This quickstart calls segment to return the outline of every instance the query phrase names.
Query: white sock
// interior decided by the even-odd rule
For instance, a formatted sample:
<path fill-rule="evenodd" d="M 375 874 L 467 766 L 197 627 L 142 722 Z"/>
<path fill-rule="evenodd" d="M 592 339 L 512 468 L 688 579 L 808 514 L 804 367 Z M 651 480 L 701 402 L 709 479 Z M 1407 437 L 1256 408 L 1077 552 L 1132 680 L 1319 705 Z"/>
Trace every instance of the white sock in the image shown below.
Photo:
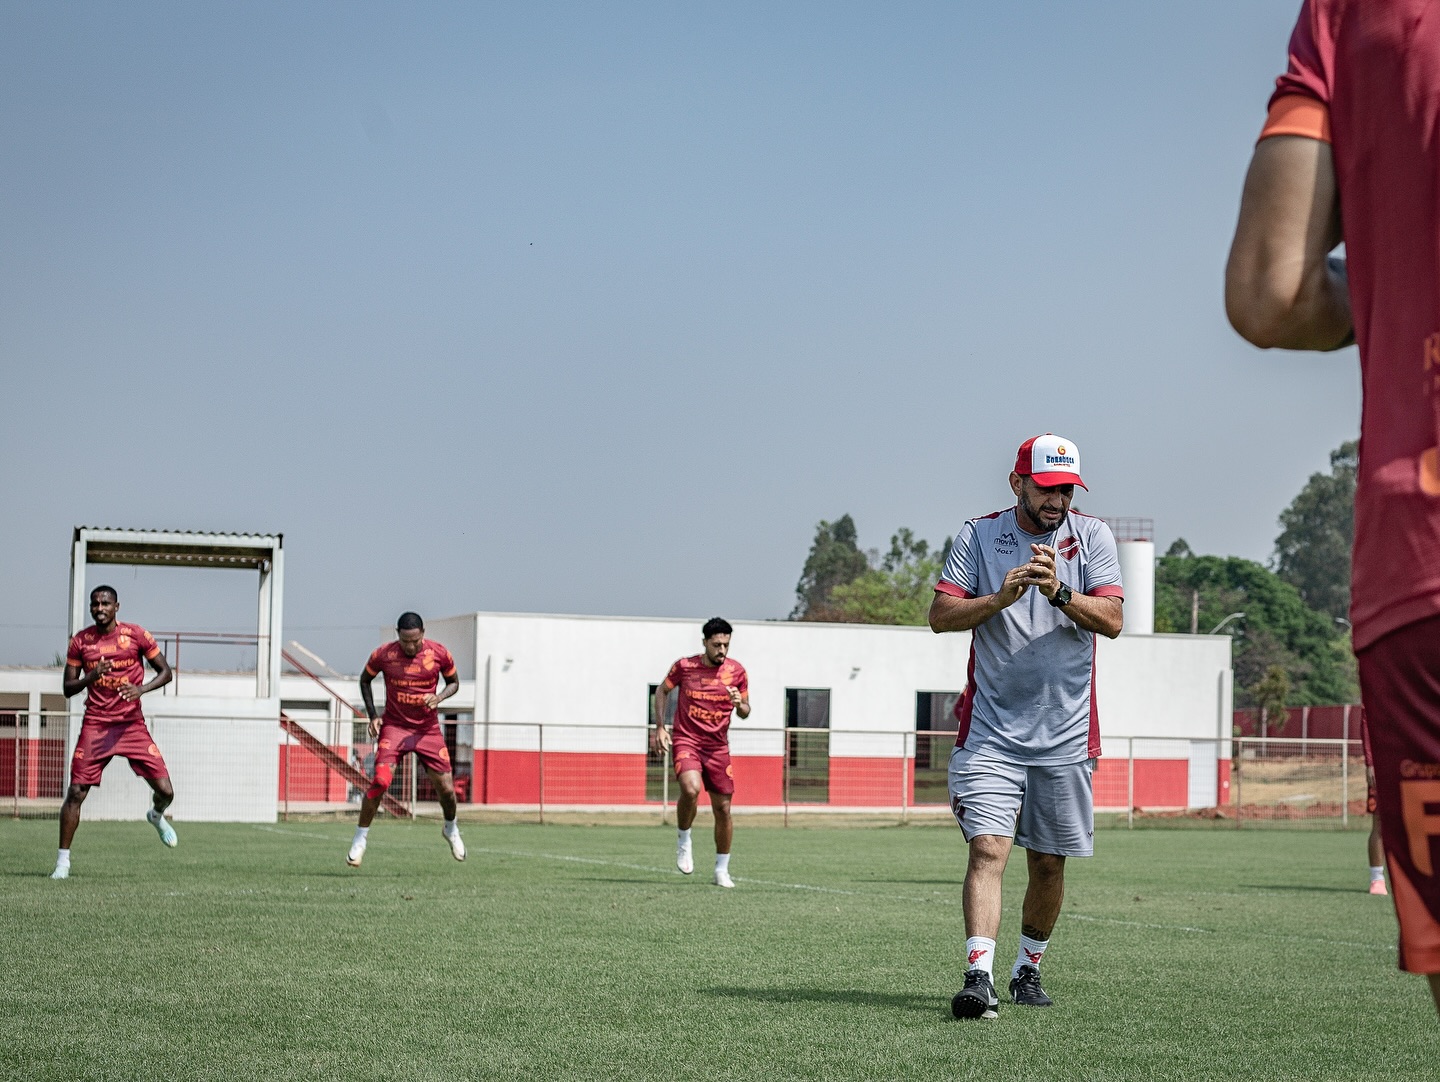
<path fill-rule="evenodd" d="M 688 848 L 691 844 L 691 829 L 683 829 L 678 831 L 678 836 L 679 844 Z"/>
<path fill-rule="evenodd" d="M 1041 940 L 1033 939 L 1022 934 L 1020 938 L 1020 945 L 1016 960 L 1012 969 L 1012 978 L 1018 975 L 1019 970 L 1022 965 L 1030 965 L 1038 968 L 1042 957 L 1048 946 L 1048 940 Z"/>
<path fill-rule="evenodd" d="M 152 807 L 147 812 L 147 819 L 154 824 L 163 814 Z"/>
<path fill-rule="evenodd" d="M 724 872 L 728 871 L 728 866 L 731 855 L 727 853 L 723 854 L 716 853 L 715 868 L 717 872 Z"/>
<path fill-rule="evenodd" d="M 364 840 L 368 837 L 369 827 L 357 827 L 355 838 L 356 841 Z"/>
<path fill-rule="evenodd" d="M 1383 881 L 1385 871 L 1384 866 L 1371 866 L 1369 870 L 1370 872 L 1370 880 L 1372 883 L 1378 881 Z"/>
<path fill-rule="evenodd" d="M 67 848 L 62 848 L 58 850 L 57 863 L 57 867 L 68 867 L 71 862 L 71 851 Z"/>
<path fill-rule="evenodd" d="M 996 940 L 981 936 L 971 936 L 966 939 L 967 971 L 979 969 L 993 977 L 993 965 Z"/>
<path fill-rule="evenodd" d="M 443 831 L 446 836 L 453 836 L 458 833 L 458 824 L 456 819 L 447 819 L 444 823 Z"/>

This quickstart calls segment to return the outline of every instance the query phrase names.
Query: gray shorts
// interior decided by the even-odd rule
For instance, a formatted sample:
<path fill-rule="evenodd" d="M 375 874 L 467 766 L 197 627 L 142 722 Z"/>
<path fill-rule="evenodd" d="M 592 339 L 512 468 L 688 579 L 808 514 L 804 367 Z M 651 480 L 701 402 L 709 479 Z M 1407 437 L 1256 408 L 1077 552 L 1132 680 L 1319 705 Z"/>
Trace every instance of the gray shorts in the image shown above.
<path fill-rule="evenodd" d="M 951 754 L 948 773 L 951 808 L 967 842 L 980 834 L 1014 837 L 1016 844 L 1028 850 L 1060 856 L 1093 856 L 1093 802 L 1092 781 L 1095 759 L 1064 765 L 1026 765 L 1003 762 L 989 757 L 977 758 L 975 753 L 957 747 Z"/>

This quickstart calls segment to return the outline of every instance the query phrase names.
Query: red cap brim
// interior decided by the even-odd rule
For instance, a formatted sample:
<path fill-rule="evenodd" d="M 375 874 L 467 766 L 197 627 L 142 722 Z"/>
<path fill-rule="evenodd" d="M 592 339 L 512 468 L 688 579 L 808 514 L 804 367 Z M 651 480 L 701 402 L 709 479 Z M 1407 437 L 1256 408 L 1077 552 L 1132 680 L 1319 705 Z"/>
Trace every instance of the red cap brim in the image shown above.
<path fill-rule="evenodd" d="M 1076 484 L 1088 492 L 1088 488 L 1077 474 L 1066 472 L 1053 472 L 1049 473 L 1039 473 L 1030 475 L 1035 484 L 1045 487 L 1050 487 L 1067 484 Z"/>

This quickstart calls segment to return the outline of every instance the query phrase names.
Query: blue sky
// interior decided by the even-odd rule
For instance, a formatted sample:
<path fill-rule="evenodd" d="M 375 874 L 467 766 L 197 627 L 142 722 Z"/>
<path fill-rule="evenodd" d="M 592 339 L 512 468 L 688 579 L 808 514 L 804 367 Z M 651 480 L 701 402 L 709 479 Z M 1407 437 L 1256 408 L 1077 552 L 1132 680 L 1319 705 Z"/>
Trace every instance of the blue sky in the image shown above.
<path fill-rule="evenodd" d="M 1001 4 L 2 4 L 0 14 L 0 352 L 7 410 L 0 431 L 0 663 L 46 662 L 63 646 L 70 530 L 76 524 L 285 533 L 288 631 L 343 668 L 357 668 L 374 633 L 403 608 L 437 616 L 477 609 L 760 618 L 785 616 L 816 522 L 851 512 L 868 548 L 905 525 L 936 541 L 1008 500 L 1005 476 L 1021 439 L 1053 429 L 1081 446 L 1092 514 L 1153 516 L 1161 546 L 1184 535 L 1196 550 L 1267 558 L 1281 508 L 1359 423 L 1356 355 L 1260 354 L 1224 322 L 1220 281 L 1242 177 L 1299 2 L 1254 0 L 1192 4 L 1057 2 Z M 246 626 L 253 618 L 249 576 L 116 571 L 126 616 L 159 629 Z"/>

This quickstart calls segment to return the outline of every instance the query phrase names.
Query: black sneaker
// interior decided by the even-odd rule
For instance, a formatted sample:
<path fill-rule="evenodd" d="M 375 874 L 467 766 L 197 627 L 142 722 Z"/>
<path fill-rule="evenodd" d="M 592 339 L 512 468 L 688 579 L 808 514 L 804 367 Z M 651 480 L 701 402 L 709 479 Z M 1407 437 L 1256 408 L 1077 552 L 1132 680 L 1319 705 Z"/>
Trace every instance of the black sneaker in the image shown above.
<path fill-rule="evenodd" d="M 1013 1004 L 1038 1007 L 1047 1007 L 1053 1005 L 1053 1001 L 1042 989 L 1038 967 L 1026 964 L 1020 967 L 1015 977 L 1010 981 L 1009 990 Z"/>
<path fill-rule="evenodd" d="M 964 988 L 952 998 L 952 1013 L 956 1019 L 994 1019 L 998 1017 L 998 1000 L 991 975 L 981 970 L 976 969 L 966 972 Z"/>

